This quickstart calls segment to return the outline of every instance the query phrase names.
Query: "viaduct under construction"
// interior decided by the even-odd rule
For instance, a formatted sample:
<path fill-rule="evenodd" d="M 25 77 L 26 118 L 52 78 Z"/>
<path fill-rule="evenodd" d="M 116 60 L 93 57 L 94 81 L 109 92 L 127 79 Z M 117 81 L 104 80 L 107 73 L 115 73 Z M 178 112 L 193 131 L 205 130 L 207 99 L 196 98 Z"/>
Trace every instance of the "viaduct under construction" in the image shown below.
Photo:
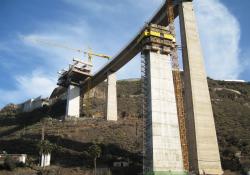
<path fill-rule="evenodd" d="M 164 4 L 127 46 L 100 70 L 95 74 L 91 76 L 91 70 L 92 64 L 78 60 L 74 60 L 74 64 L 69 69 L 62 72 L 57 84 L 68 88 L 67 95 L 67 107 L 66 118 L 72 116 L 79 117 L 80 113 L 80 91 L 85 93 L 100 83 L 107 79 L 106 116 L 107 120 L 117 121 L 117 109 L 116 78 L 115 73 L 123 66 L 139 53 L 141 53 L 141 59 L 143 102 L 144 135 L 143 166 L 143 174 L 149 175 L 182 174 L 187 174 L 190 172 L 197 174 L 205 174 L 218 175 L 223 173 L 221 165 L 212 108 L 204 65 L 202 52 L 195 17 L 192 0 L 167 0 Z M 180 29 L 181 35 L 181 43 L 184 74 L 182 83 L 179 69 L 174 19 L 179 16 Z M 183 83 L 185 92 L 183 97 Z"/>

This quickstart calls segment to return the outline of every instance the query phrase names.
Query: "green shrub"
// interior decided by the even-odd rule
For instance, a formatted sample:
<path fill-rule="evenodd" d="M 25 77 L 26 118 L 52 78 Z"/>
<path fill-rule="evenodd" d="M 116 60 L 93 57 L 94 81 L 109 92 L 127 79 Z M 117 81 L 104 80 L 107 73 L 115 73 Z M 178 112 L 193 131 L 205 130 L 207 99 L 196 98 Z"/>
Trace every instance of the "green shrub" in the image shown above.
<path fill-rule="evenodd" d="M 4 168 L 10 171 L 13 171 L 16 167 L 16 163 L 12 158 L 8 157 L 6 157 L 6 159 L 4 161 Z"/>
<path fill-rule="evenodd" d="M 22 162 L 18 162 L 17 164 L 16 162 L 16 167 L 26 167 L 26 164 Z"/>

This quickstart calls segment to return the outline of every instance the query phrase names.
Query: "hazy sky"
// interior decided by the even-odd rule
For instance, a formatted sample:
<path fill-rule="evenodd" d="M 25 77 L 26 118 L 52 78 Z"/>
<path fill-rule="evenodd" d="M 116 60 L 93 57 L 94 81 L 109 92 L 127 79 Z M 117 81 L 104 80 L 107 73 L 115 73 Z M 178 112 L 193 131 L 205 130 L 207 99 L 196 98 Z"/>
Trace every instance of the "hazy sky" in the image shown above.
<path fill-rule="evenodd" d="M 72 51 L 36 42 L 33 40 L 41 40 L 47 42 L 63 44 L 75 48 L 87 49 L 90 46 L 94 51 L 106 54 L 111 56 L 115 56 L 139 30 L 162 4 L 163 0 L 124 0 L 120 1 L 114 0 L 24 0 L 0 0 L 0 98 L 0 108 L 4 105 L 11 102 L 19 103 L 27 99 L 43 95 L 44 97 L 49 96 L 56 84 L 58 70 L 67 67 L 73 57 L 83 58 L 84 56 Z M 241 0 L 240 2 L 232 0 L 200 0 L 194 2 L 206 67 L 208 76 L 217 79 L 239 79 L 250 80 L 249 76 L 250 53 L 249 34 L 250 28 L 248 23 L 250 15 L 248 11 L 250 4 L 250 0 Z M 118 72 L 119 79 L 138 77 L 140 76 L 140 60 L 138 56 Z M 95 71 L 101 68 L 108 61 L 98 58 L 94 59 Z"/>

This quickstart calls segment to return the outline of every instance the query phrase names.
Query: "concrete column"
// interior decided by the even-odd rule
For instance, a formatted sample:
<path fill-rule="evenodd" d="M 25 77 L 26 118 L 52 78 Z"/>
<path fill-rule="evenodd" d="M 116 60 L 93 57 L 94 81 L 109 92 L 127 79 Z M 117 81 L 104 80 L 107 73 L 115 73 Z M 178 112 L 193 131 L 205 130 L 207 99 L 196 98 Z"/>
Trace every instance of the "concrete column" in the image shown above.
<path fill-rule="evenodd" d="M 68 88 L 67 95 L 67 99 L 66 114 L 66 118 L 69 117 L 77 117 L 77 119 L 80 115 L 80 88 L 76 86 L 72 85 L 71 84 Z"/>
<path fill-rule="evenodd" d="M 169 55 L 164 55 L 157 53 L 149 52 L 145 53 L 146 69 L 146 76 L 147 88 L 146 97 L 147 101 L 146 128 L 146 157 L 144 163 L 145 174 L 159 174 L 163 175 L 168 174 L 185 174 L 183 164 L 181 147 L 179 129 L 175 95 L 172 72 L 171 60 Z"/>
<path fill-rule="evenodd" d="M 181 35 L 183 50 L 184 81 L 185 89 L 185 103 L 187 123 L 188 142 L 189 150 L 190 166 L 191 170 L 197 173 L 202 174 L 223 174 L 221 164 L 213 115 L 213 114 L 209 92 L 207 81 L 207 77 L 205 71 L 201 46 L 200 43 L 199 36 L 196 24 L 195 16 L 192 2 L 183 2 L 179 8 L 180 25 L 181 29 Z"/>
<path fill-rule="evenodd" d="M 107 80 L 107 87 L 106 104 L 106 119 L 109 120 L 113 121 L 117 121 L 117 96 L 116 79 L 116 74 L 114 73 L 108 73 Z"/>

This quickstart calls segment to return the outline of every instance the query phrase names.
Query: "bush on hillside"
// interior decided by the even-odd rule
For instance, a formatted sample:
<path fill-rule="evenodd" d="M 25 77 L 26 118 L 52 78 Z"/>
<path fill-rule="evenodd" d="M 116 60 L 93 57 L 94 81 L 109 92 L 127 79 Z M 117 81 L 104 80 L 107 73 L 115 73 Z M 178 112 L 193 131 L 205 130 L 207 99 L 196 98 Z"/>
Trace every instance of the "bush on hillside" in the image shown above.
<path fill-rule="evenodd" d="M 4 168 L 10 171 L 12 171 L 16 168 L 16 164 L 15 160 L 14 160 L 10 157 L 6 157 L 4 161 Z"/>

